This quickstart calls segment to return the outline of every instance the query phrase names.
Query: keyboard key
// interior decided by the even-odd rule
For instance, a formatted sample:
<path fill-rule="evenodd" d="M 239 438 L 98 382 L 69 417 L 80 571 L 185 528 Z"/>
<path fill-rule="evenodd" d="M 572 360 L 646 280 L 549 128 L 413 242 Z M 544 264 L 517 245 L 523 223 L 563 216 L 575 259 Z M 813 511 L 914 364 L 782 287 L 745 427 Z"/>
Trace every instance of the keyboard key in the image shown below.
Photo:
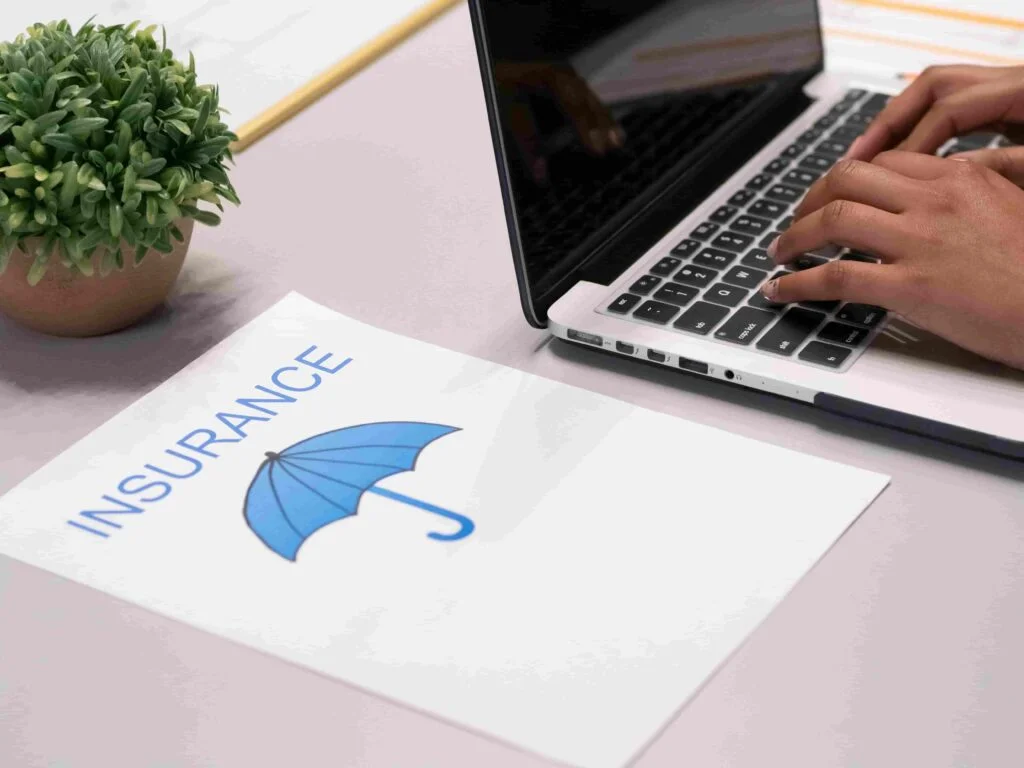
<path fill-rule="evenodd" d="M 774 219 L 785 214 L 789 206 L 780 202 L 764 199 L 760 199 L 750 206 L 748 213 L 755 216 L 770 219 Z"/>
<path fill-rule="evenodd" d="M 799 201 L 805 190 L 795 187 L 776 184 L 769 189 L 764 193 L 765 197 L 789 204 Z"/>
<path fill-rule="evenodd" d="M 763 249 L 767 249 L 770 245 L 781 233 L 777 231 L 774 231 L 765 236 L 759 243 L 759 247 Z"/>
<path fill-rule="evenodd" d="M 841 302 L 840 301 L 826 300 L 819 301 L 808 301 L 800 302 L 800 305 L 808 308 L 829 313 L 835 310 Z"/>
<path fill-rule="evenodd" d="M 823 132 L 817 129 L 809 129 L 798 137 L 798 142 L 805 144 L 810 144 L 816 141 L 821 137 Z"/>
<path fill-rule="evenodd" d="M 817 120 L 814 124 L 814 127 L 818 129 L 826 129 L 832 127 L 836 123 L 838 118 L 833 115 L 825 115 Z"/>
<path fill-rule="evenodd" d="M 807 339 L 826 317 L 824 314 L 801 308 L 794 308 L 787 311 L 756 345 L 758 349 L 780 355 L 789 356 Z"/>
<path fill-rule="evenodd" d="M 697 266 L 688 265 L 678 272 L 673 279 L 676 283 L 682 283 L 702 288 L 707 286 L 714 280 L 718 278 L 719 273 L 715 270 Z"/>
<path fill-rule="evenodd" d="M 683 313 L 672 326 L 678 329 L 702 335 L 706 335 L 730 313 L 727 308 L 699 301 Z"/>
<path fill-rule="evenodd" d="M 689 257 L 701 247 L 701 243 L 695 240 L 687 239 L 678 244 L 672 251 L 673 254 L 680 257 L 685 258 Z"/>
<path fill-rule="evenodd" d="M 734 193 L 729 199 L 728 204 L 734 206 L 741 207 L 745 205 L 756 196 L 755 192 L 749 189 L 741 189 Z"/>
<path fill-rule="evenodd" d="M 813 171 L 824 172 L 831 168 L 835 162 L 835 158 L 821 155 L 813 154 L 807 156 L 800 160 L 799 166 Z"/>
<path fill-rule="evenodd" d="M 801 155 L 806 150 L 806 145 L 798 143 L 795 143 L 786 148 L 787 149 L 782 152 L 781 157 L 793 159 Z"/>
<path fill-rule="evenodd" d="M 805 254 L 788 263 L 787 267 L 794 271 L 801 271 L 825 264 L 827 260 L 809 254 Z"/>
<path fill-rule="evenodd" d="M 730 226 L 734 231 L 755 235 L 760 235 L 772 229 L 770 221 L 753 216 L 741 216 L 733 222 Z"/>
<path fill-rule="evenodd" d="M 831 138 L 818 144 L 814 149 L 815 154 L 829 155 L 835 158 L 840 158 L 845 155 L 849 148 L 851 142 L 836 140 Z"/>
<path fill-rule="evenodd" d="M 862 89 L 849 89 L 843 97 L 843 102 L 856 102 L 865 96 L 867 92 Z"/>
<path fill-rule="evenodd" d="M 691 233 L 691 237 L 700 240 L 708 240 L 713 234 L 719 230 L 719 225 L 711 222 L 704 222 Z"/>
<path fill-rule="evenodd" d="M 777 317 L 774 312 L 748 307 L 740 308 L 715 334 L 715 338 L 743 345 L 749 344 Z"/>
<path fill-rule="evenodd" d="M 738 266 L 732 268 L 722 279 L 726 282 L 748 289 L 752 289 L 758 286 L 768 274 L 760 270 Z"/>
<path fill-rule="evenodd" d="M 664 277 L 669 275 L 677 269 L 681 265 L 682 260 L 678 258 L 668 257 L 663 257 L 657 264 L 649 269 L 652 274 Z"/>
<path fill-rule="evenodd" d="M 721 206 L 709 217 L 711 221 L 722 224 L 727 223 L 736 215 L 737 209 L 730 206 Z"/>
<path fill-rule="evenodd" d="M 829 136 L 829 139 L 835 141 L 846 141 L 851 142 L 863 133 L 864 126 L 843 125 L 838 128 L 833 130 Z"/>
<path fill-rule="evenodd" d="M 789 164 L 789 160 L 783 157 L 778 157 L 766 166 L 764 167 L 763 172 L 769 174 L 775 175 L 783 171 Z"/>
<path fill-rule="evenodd" d="M 837 315 L 837 319 L 870 327 L 873 327 L 883 320 L 887 314 L 885 310 L 876 306 L 861 304 L 851 304 L 844 305 Z"/>
<path fill-rule="evenodd" d="M 808 187 L 820 178 L 821 174 L 802 169 L 793 169 L 786 173 L 781 180 L 785 184 L 797 186 Z"/>
<path fill-rule="evenodd" d="M 859 112 L 869 114 L 876 115 L 884 109 L 891 97 L 886 94 L 881 94 L 875 93 L 860 106 Z"/>
<path fill-rule="evenodd" d="M 649 322 L 663 325 L 668 323 L 680 310 L 677 306 L 655 301 L 648 300 L 634 312 L 633 317 Z"/>
<path fill-rule="evenodd" d="M 741 252 L 747 249 L 753 243 L 753 237 L 746 235 L 730 231 L 721 233 L 711 242 L 711 245 L 717 248 L 722 248 L 737 252 Z"/>
<path fill-rule="evenodd" d="M 718 283 L 704 293 L 704 300 L 730 307 L 736 307 L 746 296 L 748 291 L 722 283 Z"/>
<path fill-rule="evenodd" d="M 791 225 L 794 219 L 794 216 L 788 216 L 776 225 L 778 230 L 783 231 L 787 230 Z"/>
<path fill-rule="evenodd" d="M 636 294 L 645 295 L 649 293 L 662 282 L 660 279 L 651 275 L 644 275 L 630 286 L 629 291 Z"/>
<path fill-rule="evenodd" d="M 867 329 L 836 322 L 830 322 L 818 334 L 818 338 L 828 342 L 836 343 L 851 346 L 858 346 L 866 339 L 869 333 Z"/>
<path fill-rule="evenodd" d="M 828 113 L 831 116 L 838 118 L 852 109 L 853 103 L 849 101 L 843 100 L 831 107 Z"/>
<path fill-rule="evenodd" d="M 845 124 L 847 126 L 857 126 L 866 127 L 874 119 L 875 115 L 858 111 L 849 115 L 846 119 Z"/>
<path fill-rule="evenodd" d="M 716 269 L 724 268 L 732 263 L 736 258 L 736 254 L 714 248 L 705 248 L 698 256 L 694 258 L 692 262 L 694 266 Z"/>
<path fill-rule="evenodd" d="M 638 296 L 630 294 L 622 294 L 608 307 L 608 311 L 620 314 L 626 314 L 641 300 Z"/>
<path fill-rule="evenodd" d="M 698 289 L 690 286 L 669 282 L 658 289 L 653 296 L 653 299 L 680 306 L 685 306 L 691 302 L 699 293 Z"/>
<path fill-rule="evenodd" d="M 772 182 L 772 176 L 762 173 L 750 179 L 747 183 L 747 187 L 754 190 L 761 190 Z"/>
<path fill-rule="evenodd" d="M 877 259 L 867 254 L 857 251 L 851 251 L 841 257 L 841 260 L 853 261 L 865 263 L 877 263 Z"/>
<path fill-rule="evenodd" d="M 812 341 L 801 351 L 799 358 L 803 360 L 832 368 L 839 368 L 850 355 L 851 350 L 817 341 Z"/>
<path fill-rule="evenodd" d="M 775 267 L 774 262 L 764 249 L 757 248 L 750 251 L 741 261 L 743 265 L 759 269 L 769 270 Z"/>
<path fill-rule="evenodd" d="M 807 252 L 808 255 L 817 256 L 826 259 L 831 259 L 838 255 L 842 248 L 833 244 L 826 244 Z"/>

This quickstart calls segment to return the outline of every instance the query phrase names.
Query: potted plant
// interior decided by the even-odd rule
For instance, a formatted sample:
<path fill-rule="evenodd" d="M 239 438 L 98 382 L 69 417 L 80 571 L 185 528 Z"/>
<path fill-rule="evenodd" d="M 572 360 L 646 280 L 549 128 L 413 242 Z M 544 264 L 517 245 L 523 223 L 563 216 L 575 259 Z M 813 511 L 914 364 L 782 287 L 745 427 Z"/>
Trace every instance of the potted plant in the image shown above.
<path fill-rule="evenodd" d="M 192 56 L 186 66 L 154 38 L 154 27 L 139 29 L 137 24 L 104 26 L 87 23 L 75 33 L 66 21 L 34 25 L 12 42 L 0 44 L 0 241 L 0 312 L 37 330 L 64 336 L 88 336 L 116 331 L 138 321 L 164 301 L 178 275 L 188 249 L 194 222 L 216 226 L 220 220 L 216 213 L 198 208 L 201 200 L 222 209 L 222 200 L 239 203 L 224 166 L 231 160 L 230 145 L 236 138 L 222 121 L 217 88 L 198 84 Z"/>

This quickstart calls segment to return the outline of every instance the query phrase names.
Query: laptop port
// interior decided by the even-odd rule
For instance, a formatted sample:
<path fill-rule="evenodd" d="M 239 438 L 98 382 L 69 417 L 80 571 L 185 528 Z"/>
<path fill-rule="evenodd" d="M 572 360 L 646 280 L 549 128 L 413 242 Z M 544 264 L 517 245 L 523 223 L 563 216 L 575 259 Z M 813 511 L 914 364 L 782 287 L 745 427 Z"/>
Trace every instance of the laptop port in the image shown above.
<path fill-rule="evenodd" d="M 681 369 L 706 375 L 709 373 L 709 366 L 704 363 L 680 357 L 678 361 L 678 365 Z"/>
<path fill-rule="evenodd" d="M 570 340 L 584 343 L 600 347 L 603 346 L 603 340 L 601 336 L 582 332 L 577 330 L 569 329 L 567 335 Z"/>
<path fill-rule="evenodd" d="M 663 363 L 666 361 L 667 357 L 665 353 L 654 350 L 648 350 L 647 355 L 648 359 L 656 362 Z"/>
<path fill-rule="evenodd" d="M 635 353 L 635 347 L 631 344 L 625 343 L 620 341 L 616 343 L 616 350 L 621 353 L 632 355 Z"/>

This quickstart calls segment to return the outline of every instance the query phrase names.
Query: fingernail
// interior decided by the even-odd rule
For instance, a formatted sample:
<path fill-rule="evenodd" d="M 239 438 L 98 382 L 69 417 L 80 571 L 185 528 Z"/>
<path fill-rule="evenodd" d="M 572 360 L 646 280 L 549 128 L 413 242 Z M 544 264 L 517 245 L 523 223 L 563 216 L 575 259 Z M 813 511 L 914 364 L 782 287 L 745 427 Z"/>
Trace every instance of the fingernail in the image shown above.
<path fill-rule="evenodd" d="M 616 129 L 610 129 L 608 132 L 608 138 L 610 145 L 616 148 L 622 148 L 624 141 L 620 130 Z"/>
<path fill-rule="evenodd" d="M 862 142 L 863 137 L 857 137 L 852 143 L 844 156 L 844 159 L 851 157 L 855 152 L 857 148 Z"/>
<path fill-rule="evenodd" d="M 764 296 L 770 300 L 774 300 L 778 292 L 778 279 L 773 279 L 762 286 L 761 291 Z"/>
<path fill-rule="evenodd" d="M 777 237 L 771 241 L 766 250 L 767 255 L 774 261 L 776 260 L 776 256 L 778 247 L 778 239 Z"/>

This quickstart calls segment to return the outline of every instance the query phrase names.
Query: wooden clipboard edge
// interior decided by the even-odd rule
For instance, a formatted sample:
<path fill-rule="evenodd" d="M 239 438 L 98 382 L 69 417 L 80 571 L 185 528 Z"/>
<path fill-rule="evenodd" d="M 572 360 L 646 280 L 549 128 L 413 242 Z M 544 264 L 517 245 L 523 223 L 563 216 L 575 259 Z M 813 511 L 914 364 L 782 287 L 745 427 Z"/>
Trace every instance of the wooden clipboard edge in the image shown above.
<path fill-rule="evenodd" d="M 432 1 L 337 63 L 256 117 L 242 125 L 237 131 L 238 141 L 232 144 L 232 152 L 240 152 L 250 147 L 273 130 L 294 117 L 338 86 L 361 71 L 463 0 L 430 0 Z"/>

